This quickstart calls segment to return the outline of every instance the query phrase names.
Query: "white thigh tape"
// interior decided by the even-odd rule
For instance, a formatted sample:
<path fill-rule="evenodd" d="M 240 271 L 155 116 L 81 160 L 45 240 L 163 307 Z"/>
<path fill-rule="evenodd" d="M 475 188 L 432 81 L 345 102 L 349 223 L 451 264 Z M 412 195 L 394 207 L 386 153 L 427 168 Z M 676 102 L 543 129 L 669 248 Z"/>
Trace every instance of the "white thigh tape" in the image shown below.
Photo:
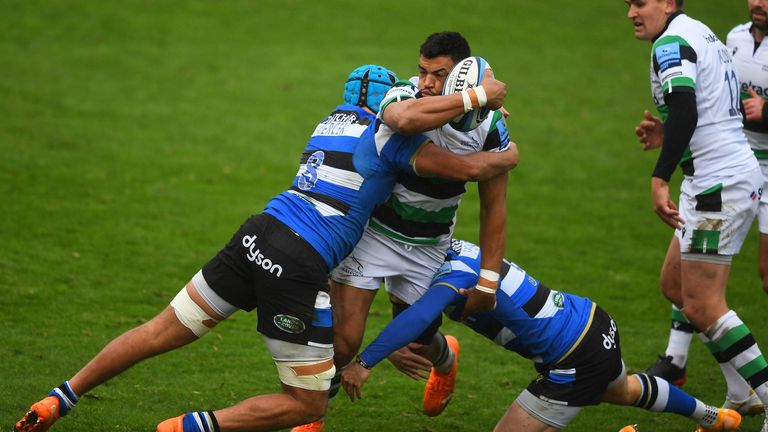
<path fill-rule="evenodd" d="M 210 316 L 191 299 L 185 286 L 175 297 L 170 304 L 174 308 L 176 316 L 183 325 L 191 330 L 198 338 L 203 336 L 209 332 L 211 328 L 219 322 Z"/>
<path fill-rule="evenodd" d="M 330 384 L 336 370 L 332 359 L 326 359 L 317 361 L 274 361 L 277 367 L 281 382 L 287 385 L 313 391 L 325 391 L 330 388 Z"/>

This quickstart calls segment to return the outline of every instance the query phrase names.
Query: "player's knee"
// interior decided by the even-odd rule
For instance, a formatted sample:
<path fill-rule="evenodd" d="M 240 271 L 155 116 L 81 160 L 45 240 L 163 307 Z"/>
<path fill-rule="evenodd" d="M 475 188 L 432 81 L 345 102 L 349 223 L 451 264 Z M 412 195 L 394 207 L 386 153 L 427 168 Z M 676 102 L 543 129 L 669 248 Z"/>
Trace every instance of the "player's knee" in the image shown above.
<path fill-rule="evenodd" d="M 295 380 L 287 380 L 295 383 L 294 385 L 288 384 L 292 388 L 287 388 L 286 392 L 295 400 L 298 405 L 293 412 L 300 416 L 297 422 L 299 424 L 305 424 L 310 423 L 324 416 L 328 408 L 328 393 L 324 391 L 316 391 L 303 388 L 297 388 Z M 330 383 L 330 378 L 321 380 Z"/>
<path fill-rule="evenodd" d="M 181 289 L 174 299 L 172 300 L 170 304 L 174 311 L 179 322 L 193 332 L 199 338 L 208 333 L 218 322 L 204 311 L 190 296 L 185 287 Z"/>

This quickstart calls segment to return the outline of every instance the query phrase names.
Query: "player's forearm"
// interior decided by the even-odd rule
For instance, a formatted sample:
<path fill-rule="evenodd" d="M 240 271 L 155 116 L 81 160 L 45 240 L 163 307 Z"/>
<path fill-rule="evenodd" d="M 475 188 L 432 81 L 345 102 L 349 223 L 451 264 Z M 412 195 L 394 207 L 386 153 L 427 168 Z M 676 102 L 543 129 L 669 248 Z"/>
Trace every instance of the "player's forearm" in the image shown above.
<path fill-rule="evenodd" d="M 488 181 L 479 183 L 478 187 L 480 198 L 480 245 L 482 253 L 481 258 L 481 268 L 499 273 L 504 254 L 506 235 L 506 191 L 508 175 L 504 173 Z"/>
<path fill-rule="evenodd" d="M 677 165 L 680 161 L 686 148 L 689 144 L 697 125 L 698 117 L 696 106 L 696 98 L 694 93 L 673 93 L 664 97 L 670 112 L 664 125 L 664 138 L 661 152 L 654 170 L 653 176 L 668 182 Z"/>
<path fill-rule="evenodd" d="M 414 168 L 418 175 L 426 177 L 439 177 L 445 179 L 459 181 L 481 181 L 490 179 L 505 173 L 517 164 L 517 147 L 510 145 L 508 150 L 501 152 L 477 152 L 465 155 L 458 155 L 429 142 L 419 150 L 414 162 Z"/>
<path fill-rule="evenodd" d="M 360 355 L 361 359 L 371 368 L 383 360 L 393 352 L 405 346 L 419 336 L 441 313 L 444 308 L 452 301 L 453 295 L 451 289 L 444 286 L 432 287 L 416 302 L 404 311 L 396 316 L 366 348 Z"/>
<path fill-rule="evenodd" d="M 384 122 L 399 133 L 409 135 L 431 130 L 446 124 L 454 118 L 464 113 L 464 105 L 462 95 L 457 93 L 452 95 L 424 97 L 417 99 L 412 99 L 390 104 L 383 113 L 382 117 Z"/>
<path fill-rule="evenodd" d="M 505 151 L 497 152 L 477 152 L 466 156 L 474 161 L 477 165 L 475 176 L 470 181 L 488 182 L 502 175 L 506 176 L 507 172 L 517 166 L 519 160 L 519 156 L 516 144 L 510 141 L 509 147 Z"/>

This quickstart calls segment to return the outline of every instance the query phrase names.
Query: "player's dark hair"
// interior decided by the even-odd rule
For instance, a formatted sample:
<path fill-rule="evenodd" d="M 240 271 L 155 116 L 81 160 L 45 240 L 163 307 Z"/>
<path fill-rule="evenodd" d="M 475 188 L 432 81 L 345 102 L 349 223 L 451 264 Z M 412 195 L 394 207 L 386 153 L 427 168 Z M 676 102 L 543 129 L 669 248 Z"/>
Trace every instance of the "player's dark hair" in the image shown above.
<path fill-rule="evenodd" d="M 448 56 L 456 63 L 471 55 L 470 46 L 464 37 L 459 32 L 439 32 L 429 35 L 420 47 L 420 54 L 427 59 L 431 59 L 440 56 Z"/>

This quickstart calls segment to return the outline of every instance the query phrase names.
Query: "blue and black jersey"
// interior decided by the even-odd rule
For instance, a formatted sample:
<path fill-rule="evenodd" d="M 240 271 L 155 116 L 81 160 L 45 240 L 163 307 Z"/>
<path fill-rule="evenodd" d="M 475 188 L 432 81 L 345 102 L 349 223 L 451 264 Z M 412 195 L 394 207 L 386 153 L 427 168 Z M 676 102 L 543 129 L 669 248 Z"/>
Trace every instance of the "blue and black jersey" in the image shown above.
<path fill-rule="evenodd" d="M 505 261 L 502 268 L 500 284 L 496 294 L 497 304 L 494 311 L 471 316 L 466 324 L 474 330 L 506 348 L 543 365 L 556 364 L 575 349 L 591 324 L 596 305 L 589 299 L 549 289 L 513 263 Z M 404 312 L 398 315 L 361 354 L 361 358 L 369 365 L 375 365 L 393 351 L 407 344 L 422 332 L 443 310 L 451 319 L 459 320 L 467 299 L 459 294 L 459 289 L 469 289 L 476 285 L 480 268 L 480 248 L 470 243 L 453 240 L 443 265 L 425 295 Z"/>
<path fill-rule="evenodd" d="M 413 157 L 426 138 L 420 135 L 406 137 L 397 135 L 395 139 L 377 140 L 376 135 L 379 125 L 376 117 L 359 107 L 351 105 L 340 105 L 317 126 L 301 157 L 299 168 L 290 189 L 273 198 L 267 205 L 264 212 L 273 215 L 312 245 L 322 256 L 330 269 L 336 266 L 353 248 L 358 241 L 374 208 L 383 202 L 391 192 L 399 173 L 413 174 Z"/>

